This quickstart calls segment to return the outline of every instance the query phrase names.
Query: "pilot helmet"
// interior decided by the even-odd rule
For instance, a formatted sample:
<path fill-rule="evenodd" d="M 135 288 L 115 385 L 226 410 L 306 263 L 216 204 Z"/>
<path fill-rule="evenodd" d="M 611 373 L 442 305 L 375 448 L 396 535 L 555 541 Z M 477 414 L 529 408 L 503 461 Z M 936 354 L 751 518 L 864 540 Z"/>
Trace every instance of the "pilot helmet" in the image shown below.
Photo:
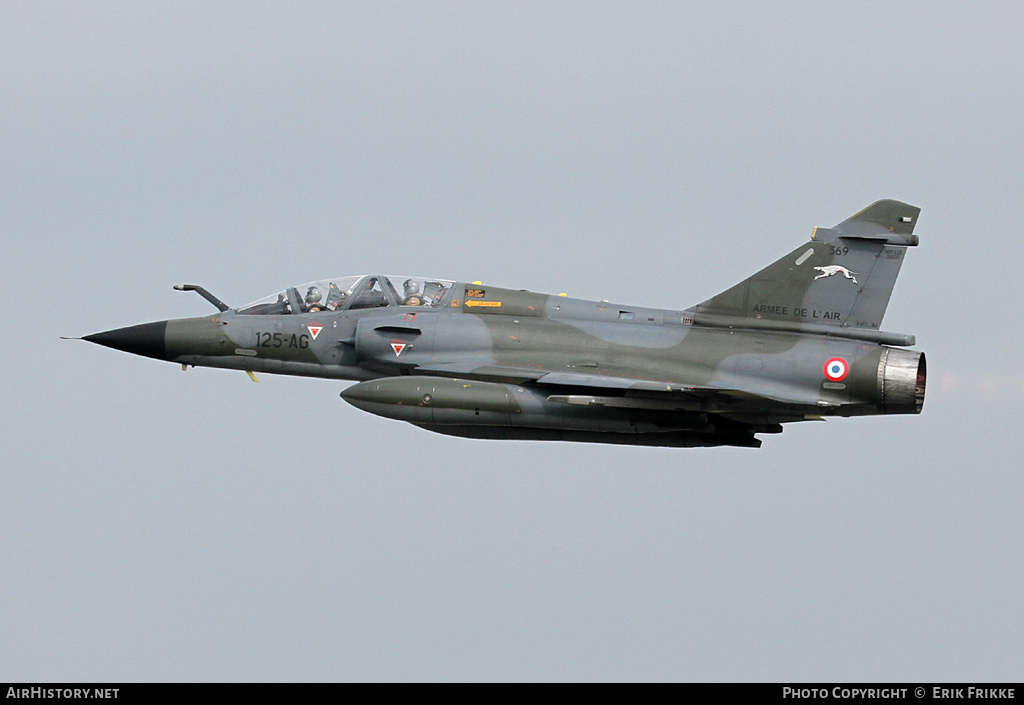
<path fill-rule="evenodd" d="M 410 296 L 418 294 L 420 291 L 420 284 L 412 279 L 408 279 L 403 283 L 404 291 L 406 296 Z"/>
<path fill-rule="evenodd" d="M 322 298 L 322 294 L 317 286 L 310 286 L 305 297 L 305 303 L 308 304 L 318 303 Z"/>

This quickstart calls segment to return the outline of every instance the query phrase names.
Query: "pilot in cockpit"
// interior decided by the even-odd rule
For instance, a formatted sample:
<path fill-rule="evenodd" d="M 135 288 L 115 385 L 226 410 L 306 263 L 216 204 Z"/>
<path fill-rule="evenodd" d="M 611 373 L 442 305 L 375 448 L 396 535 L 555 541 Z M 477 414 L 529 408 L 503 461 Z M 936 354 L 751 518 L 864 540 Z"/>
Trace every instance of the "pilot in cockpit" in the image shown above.
<path fill-rule="evenodd" d="M 405 306 L 420 306 L 423 302 L 419 283 L 411 279 L 407 279 L 403 284 L 404 290 L 404 297 L 402 303 Z"/>
<path fill-rule="evenodd" d="M 321 302 L 323 295 L 318 286 L 313 285 L 309 287 L 305 296 L 303 308 L 305 312 L 319 312 L 323 310 L 323 307 L 320 302 Z"/>

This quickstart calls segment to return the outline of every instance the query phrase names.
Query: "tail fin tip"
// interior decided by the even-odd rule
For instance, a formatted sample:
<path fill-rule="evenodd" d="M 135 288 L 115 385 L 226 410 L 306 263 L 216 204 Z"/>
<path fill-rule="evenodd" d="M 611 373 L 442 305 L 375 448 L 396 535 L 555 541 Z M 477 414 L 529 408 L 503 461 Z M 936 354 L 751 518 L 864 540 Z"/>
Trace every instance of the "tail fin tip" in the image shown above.
<path fill-rule="evenodd" d="M 889 235 L 900 236 L 901 244 L 916 245 L 918 240 L 913 234 L 921 209 L 906 203 L 889 199 L 883 199 L 873 203 L 832 228 L 843 236 L 852 237 L 877 237 L 881 235 Z"/>

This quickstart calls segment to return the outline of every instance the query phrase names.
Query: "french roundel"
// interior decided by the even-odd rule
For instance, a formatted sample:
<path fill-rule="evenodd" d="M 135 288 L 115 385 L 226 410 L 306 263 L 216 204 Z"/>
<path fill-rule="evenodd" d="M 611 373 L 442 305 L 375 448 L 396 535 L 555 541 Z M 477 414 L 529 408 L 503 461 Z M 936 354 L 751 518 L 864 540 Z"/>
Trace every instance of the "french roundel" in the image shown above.
<path fill-rule="evenodd" d="M 849 371 L 849 364 L 842 358 L 837 357 L 828 360 L 824 366 L 824 374 L 828 380 L 837 382 L 845 379 Z"/>

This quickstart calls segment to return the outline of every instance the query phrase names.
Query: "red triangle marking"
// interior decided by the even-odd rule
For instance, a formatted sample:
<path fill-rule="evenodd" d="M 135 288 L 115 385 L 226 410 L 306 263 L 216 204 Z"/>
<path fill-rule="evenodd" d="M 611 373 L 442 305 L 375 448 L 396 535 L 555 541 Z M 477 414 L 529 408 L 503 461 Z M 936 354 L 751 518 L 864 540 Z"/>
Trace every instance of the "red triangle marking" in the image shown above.
<path fill-rule="evenodd" d="M 407 345 L 406 343 L 399 341 L 395 341 L 391 343 L 391 346 L 395 352 L 397 358 L 403 351 Z"/>
<path fill-rule="evenodd" d="M 316 323 L 311 323 L 306 325 L 314 341 L 317 337 L 324 327 Z"/>

